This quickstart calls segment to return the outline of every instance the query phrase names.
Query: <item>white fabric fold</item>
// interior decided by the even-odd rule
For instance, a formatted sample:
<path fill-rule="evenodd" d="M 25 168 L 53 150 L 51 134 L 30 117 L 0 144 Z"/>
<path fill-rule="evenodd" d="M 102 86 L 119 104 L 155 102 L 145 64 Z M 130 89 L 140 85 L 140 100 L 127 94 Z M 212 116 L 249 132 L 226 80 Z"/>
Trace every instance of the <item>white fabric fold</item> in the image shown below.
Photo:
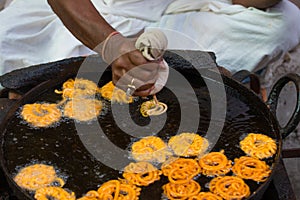
<path fill-rule="evenodd" d="M 112 26 L 126 36 L 134 34 L 145 28 L 156 27 L 167 31 L 168 49 L 183 49 L 211 51 L 216 54 L 218 64 L 232 71 L 246 69 L 251 71 L 265 66 L 271 61 L 293 48 L 300 43 L 300 10 L 288 0 L 284 0 L 277 5 L 265 11 L 231 4 L 228 0 L 178 0 L 92 0 L 97 9 Z M 79 41 L 66 29 L 61 21 L 52 11 L 46 0 L 14 0 L 4 10 L 0 11 L 0 74 L 31 65 L 53 61 L 74 56 L 80 56 L 94 53 Z M 179 39 L 174 32 L 184 37 L 184 40 Z"/>
<path fill-rule="evenodd" d="M 176 0 L 170 4 L 165 11 L 165 14 L 176 14 L 185 12 L 200 11 L 207 11 L 205 12 L 211 11 L 215 12 L 223 8 L 231 5 L 231 1 L 227 0 L 201 0 L 197 1 L 193 0 Z"/>

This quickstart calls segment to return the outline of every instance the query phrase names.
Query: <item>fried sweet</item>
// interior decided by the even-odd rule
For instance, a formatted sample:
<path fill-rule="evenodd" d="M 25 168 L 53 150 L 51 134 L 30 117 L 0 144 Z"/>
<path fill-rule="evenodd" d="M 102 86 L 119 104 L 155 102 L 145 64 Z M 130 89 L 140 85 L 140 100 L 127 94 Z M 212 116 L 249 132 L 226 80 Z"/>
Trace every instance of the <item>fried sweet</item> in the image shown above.
<path fill-rule="evenodd" d="M 74 192 L 70 193 L 63 189 L 64 188 L 59 187 L 55 187 L 51 186 L 52 187 L 46 187 L 38 189 L 35 193 L 34 198 L 38 200 L 46 200 L 50 199 L 63 200 L 75 200 L 76 198 Z"/>
<path fill-rule="evenodd" d="M 150 136 L 148 137 L 142 138 L 142 139 L 134 143 L 133 144 L 131 148 L 132 150 L 131 152 L 134 159 L 138 161 L 153 162 L 158 162 L 160 163 L 166 161 L 167 158 L 172 155 L 164 141 L 160 138 L 155 136 Z"/>
<path fill-rule="evenodd" d="M 61 113 L 59 109 L 57 108 L 57 104 L 53 104 L 45 103 L 41 104 L 39 103 L 35 103 L 33 104 L 25 104 L 22 109 L 21 114 L 22 118 L 27 122 L 33 126 L 36 127 L 47 127 L 59 121 L 61 117 Z"/>
<path fill-rule="evenodd" d="M 140 194 L 141 189 L 137 187 L 134 185 L 125 183 L 124 181 L 116 180 L 111 180 L 107 182 L 106 182 L 103 184 L 101 186 L 97 191 L 99 194 L 99 199 L 108 200 L 112 199 L 129 200 L 138 200 L 138 198 Z"/>
<path fill-rule="evenodd" d="M 125 92 L 122 90 L 114 86 L 113 82 L 111 81 L 110 81 L 100 89 L 102 97 L 113 102 L 122 103 L 132 103 L 133 101 L 133 97 L 131 97 L 127 96 Z"/>
<path fill-rule="evenodd" d="M 234 159 L 235 163 L 232 169 L 233 173 L 239 177 L 245 179 L 250 179 L 258 182 L 262 182 L 266 181 L 269 176 L 271 172 L 271 171 L 270 167 L 266 164 L 267 163 L 256 158 L 245 156 L 243 156 L 239 158 Z"/>
<path fill-rule="evenodd" d="M 76 200 L 102 200 L 100 199 L 100 195 L 97 191 L 93 190 L 88 191 L 83 197 L 82 197 Z"/>
<path fill-rule="evenodd" d="M 176 155 L 181 156 L 187 157 L 194 156 L 198 156 L 204 153 L 207 149 L 209 144 L 207 139 L 204 138 L 197 134 L 193 133 L 181 133 L 181 134 L 174 136 L 169 139 L 168 146 L 173 150 Z"/>
<path fill-rule="evenodd" d="M 133 184 L 139 186 L 147 186 L 154 182 L 158 180 L 160 180 L 160 175 L 163 173 L 155 167 L 150 163 L 146 162 L 139 162 L 137 163 L 131 163 L 127 166 L 126 166 L 124 170 L 123 177 L 131 184 Z"/>
<path fill-rule="evenodd" d="M 55 182 L 59 183 L 61 187 L 64 185 L 64 181 L 60 178 L 57 177 L 56 174 L 54 167 L 52 166 L 47 165 L 43 164 L 34 164 L 21 169 L 18 173 L 14 178 L 14 180 L 18 186 L 28 190 L 34 191 L 38 189 L 43 188 L 50 185 Z"/>
<path fill-rule="evenodd" d="M 161 102 L 155 102 L 155 100 L 148 100 L 150 101 L 143 102 L 140 108 L 140 113 L 141 113 L 143 117 L 153 116 L 156 115 L 160 115 L 166 112 L 168 108 L 167 105 Z"/>
<path fill-rule="evenodd" d="M 97 118 L 98 115 L 100 115 L 102 108 L 102 102 L 98 100 L 94 99 L 74 99 L 69 101 L 68 101 L 64 107 L 64 116 L 80 121 L 88 121 Z"/>
<path fill-rule="evenodd" d="M 221 200 L 223 199 L 219 196 L 210 192 L 200 192 L 199 194 L 188 198 L 188 200 Z"/>
<path fill-rule="evenodd" d="M 265 135 L 261 134 L 250 133 L 241 141 L 240 142 L 240 148 L 248 155 L 255 158 L 262 159 L 267 158 L 272 156 L 276 153 L 277 147 L 276 142 L 271 138 Z"/>
<path fill-rule="evenodd" d="M 207 176 L 218 176 L 228 174 L 226 173 L 230 172 L 232 165 L 232 161 L 227 159 L 227 157 L 225 156 L 223 151 L 219 152 L 211 152 L 205 155 L 199 159 L 199 165 L 201 168 L 201 173 Z"/>
<path fill-rule="evenodd" d="M 194 178 L 194 177 L 200 173 L 200 167 L 197 162 L 193 159 L 183 158 L 172 158 L 167 161 L 168 162 L 163 163 L 162 167 L 162 171 L 165 176 L 167 176 L 170 182 L 176 184 L 183 184 L 188 182 Z"/>
<path fill-rule="evenodd" d="M 198 194 L 200 192 L 201 188 L 199 184 L 195 181 L 194 180 L 190 180 L 189 182 L 182 184 L 168 183 L 164 185 L 163 186 L 163 190 L 165 195 L 171 200 L 186 199 L 192 196 L 194 196 Z"/>
<path fill-rule="evenodd" d="M 220 176 L 211 180 L 209 187 L 210 191 L 215 194 L 218 195 L 227 200 L 240 200 L 244 198 L 247 198 L 250 194 L 250 190 L 248 185 L 240 178 L 232 176 L 226 176 L 222 177 Z"/>
<path fill-rule="evenodd" d="M 62 90 L 62 91 L 55 90 L 55 93 L 60 94 L 62 94 L 63 99 L 82 98 L 90 97 L 95 96 L 95 94 L 99 93 L 100 89 L 98 88 L 97 84 L 92 81 L 86 79 L 80 78 L 76 78 L 74 79 L 70 79 L 63 83 Z"/>

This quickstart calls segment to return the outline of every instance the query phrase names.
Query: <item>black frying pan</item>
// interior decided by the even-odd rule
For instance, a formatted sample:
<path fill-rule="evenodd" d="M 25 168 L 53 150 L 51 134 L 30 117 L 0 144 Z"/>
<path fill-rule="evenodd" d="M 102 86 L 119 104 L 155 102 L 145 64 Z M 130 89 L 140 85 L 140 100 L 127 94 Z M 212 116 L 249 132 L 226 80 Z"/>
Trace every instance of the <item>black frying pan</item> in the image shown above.
<path fill-rule="evenodd" d="M 119 171 L 108 167 L 96 159 L 84 146 L 77 131 L 75 122 L 70 120 L 61 121 L 58 126 L 45 129 L 34 129 L 23 123 L 18 113 L 23 104 L 39 101 L 55 102 L 60 100 L 60 96 L 53 93 L 54 89 L 60 89 L 62 83 L 70 77 L 74 77 L 74 73 L 68 73 L 38 85 L 30 91 L 10 109 L 0 128 L 2 142 L 1 147 L 1 165 L 9 183 L 20 199 L 33 199 L 33 194 L 18 187 L 12 179 L 18 169 L 32 163 L 44 163 L 52 165 L 57 169 L 59 175 L 66 178 L 65 188 L 72 190 L 79 197 L 89 190 L 98 188 L 103 182 L 121 177 Z M 201 116 L 198 123 L 197 133 L 205 136 L 211 119 L 211 98 L 208 93 L 207 84 L 214 84 L 220 85 L 224 83 L 227 97 L 227 111 L 225 124 L 221 136 L 211 150 L 218 151 L 224 149 L 227 157 L 232 160 L 245 154 L 238 147 L 239 142 L 243 136 L 250 132 L 264 133 L 277 141 L 278 148 L 276 153 L 273 157 L 266 160 L 269 165 L 275 168 L 279 160 L 282 144 L 282 138 L 288 135 L 300 121 L 299 106 L 299 90 L 300 80 L 298 76 L 291 74 L 279 80 L 272 91 L 268 102 L 270 109 L 252 92 L 245 87 L 230 78 L 223 76 L 223 83 L 219 82 L 216 73 L 203 68 L 201 75 L 188 62 L 174 54 L 168 52 L 165 58 L 168 63 L 187 78 L 196 93 Z M 84 128 L 96 127 L 99 123 L 108 139 L 115 145 L 122 149 L 127 149 L 136 139 L 122 131 L 115 122 L 108 102 L 103 101 L 107 110 L 97 120 L 87 124 L 80 124 Z M 297 104 L 294 115 L 284 128 L 280 127 L 275 117 L 275 112 L 279 94 L 284 85 L 289 81 L 293 81 L 297 88 Z M 156 134 L 165 140 L 178 132 L 181 117 L 178 110 L 179 104 L 173 92 L 165 88 L 157 95 L 159 100 L 166 103 L 169 107 L 165 126 Z M 159 181 L 142 189 L 140 199 L 144 200 L 151 199 L 160 199 L 162 191 L 161 186 L 168 181 L 164 177 Z M 272 178 L 272 174 L 266 182 L 259 184 L 253 181 L 246 181 L 252 191 L 249 199 L 260 199 Z M 137 124 L 142 126 L 150 123 L 150 119 L 141 117 L 137 111 L 142 99 L 129 106 L 131 117 Z M 212 179 L 200 175 L 197 179 L 204 191 L 208 191 L 206 184 Z M 111 79 L 109 68 L 103 75 L 98 84 L 103 85 Z M 99 145 L 94 147 L 98 149 L 104 155 L 108 150 Z M 94 73 L 87 69 L 81 75 L 90 77 Z M 87 62 L 98 63 L 98 59 L 92 59 Z M 111 160 L 115 156 L 108 153 Z M 189 102 L 188 93 L 185 100 Z M 218 125 L 217 119 L 214 125 Z"/>

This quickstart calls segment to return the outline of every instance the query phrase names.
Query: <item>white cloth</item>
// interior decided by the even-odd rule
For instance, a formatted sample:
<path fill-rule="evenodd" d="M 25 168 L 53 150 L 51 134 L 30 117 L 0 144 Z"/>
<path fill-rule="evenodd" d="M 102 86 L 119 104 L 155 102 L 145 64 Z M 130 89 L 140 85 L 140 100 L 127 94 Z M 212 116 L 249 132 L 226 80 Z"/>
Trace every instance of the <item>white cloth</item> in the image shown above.
<path fill-rule="evenodd" d="M 299 43 L 300 28 L 299 26 L 300 12 L 298 8 L 288 1 L 284 0 L 278 5 L 266 12 L 251 8 L 245 8 L 241 6 L 232 5 L 224 0 L 213 0 L 213 3 L 203 5 L 203 1 L 197 1 L 197 4 L 202 5 L 199 9 L 195 7 L 194 0 L 92 0 L 95 6 L 108 22 L 115 28 L 126 36 L 136 33 L 146 27 L 160 27 L 177 31 L 187 39 L 181 42 L 180 48 L 212 51 L 216 53 L 217 63 L 233 71 L 244 69 L 253 70 L 259 64 L 263 58 L 270 59 L 290 49 Z M 59 19 L 52 11 L 46 0 L 14 0 L 9 6 L 0 12 L 0 75 L 15 69 L 31 65 L 58 60 L 69 57 L 95 53 L 83 45 L 67 30 Z M 174 48 L 173 37 L 167 34 L 170 48 Z M 182 8 L 184 4 L 189 6 Z"/>
<path fill-rule="evenodd" d="M 91 51 L 80 43 L 64 26 L 57 16 L 52 11 L 46 0 L 33 0 L 29 1 L 23 0 L 14 0 L 9 6 L 0 12 L 0 75 L 13 70 L 35 64 L 45 63 L 62 59 L 69 57 L 87 54 L 91 54 Z"/>
<path fill-rule="evenodd" d="M 196 50 L 211 51 L 216 54 L 217 63 L 233 72 L 244 69 L 251 71 L 260 69 L 296 46 L 300 41 L 300 11 L 295 5 L 288 1 L 284 0 L 277 5 L 265 11 L 260 10 L 253 8 L 246 8 L 240 5 L 232 5 L 230 1 L 224 0 L 204 0 L 200 1 L 188 0 L 176 0 L 166 9 L 166 13 L 159 22 L 151 25 L 162 28 L 167 36 L 169 45 L 167 49 L 191 49 Z"/>

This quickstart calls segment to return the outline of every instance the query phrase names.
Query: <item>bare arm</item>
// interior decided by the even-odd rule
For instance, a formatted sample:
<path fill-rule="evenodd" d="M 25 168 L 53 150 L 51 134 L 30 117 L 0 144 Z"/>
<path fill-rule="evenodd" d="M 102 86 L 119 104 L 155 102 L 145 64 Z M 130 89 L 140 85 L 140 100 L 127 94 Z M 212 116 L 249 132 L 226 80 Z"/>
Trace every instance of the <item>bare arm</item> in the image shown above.
<path fill-rule="evenodd" d="M 114 31 L 114 30 L 102 17 L 98 12 L 93 5 L 90 0 L 48 0 L 49 5 L 51 6 L 53 10 L 58 16 L 74 36 L 84 44 L 91 49 L 93 49 L 104 40 L 110 33 Z"/>
<path fill-rule="evenodd" d="M 117 83 L 120 78 L 124 75 L 124 72 L 128 72 L 135 67 L 147 64 L 146 67 L 140 69 L 138 74 L 129 74 L 122 85 L 119 87 L 126 89 L 127 85 L 134 81 L 142 86 L 135 91 L 135 95 L 146 96 L 150 93 L 157 78 L 157 72 L 159 67 L 159 63 L 149 63 L 143 56 L 140 51 L 135 48 L 135 41 L 124 37 L 120 33 L 107 39 L 110 34 L 115 31 L 98 12 L 90 0 L 48 0 L 49 5 L 51 6 L 53 10 L 73 35 L 85 45 L 91 49 L 95 49 L 98 53 L 104 57 L 111 57 L 112 59 L 104 60 L 112 65 L 112 70 L 113 82 Z M 107 38 L 105 50 L 101 43 Z"/>
<path fill-rule="evenodd" d="M 234 4 L 238 4 L 242 5 L 246 7 L 253 7 L 261 9 L 264 9 L 272 6 L 276 4 L 282 0 L 232 0 L 233 5 Z"/>
<path fill-rule="evenodd" d="M 300 9 L 300 0 L 289 0 L 292 2 Z"/>

